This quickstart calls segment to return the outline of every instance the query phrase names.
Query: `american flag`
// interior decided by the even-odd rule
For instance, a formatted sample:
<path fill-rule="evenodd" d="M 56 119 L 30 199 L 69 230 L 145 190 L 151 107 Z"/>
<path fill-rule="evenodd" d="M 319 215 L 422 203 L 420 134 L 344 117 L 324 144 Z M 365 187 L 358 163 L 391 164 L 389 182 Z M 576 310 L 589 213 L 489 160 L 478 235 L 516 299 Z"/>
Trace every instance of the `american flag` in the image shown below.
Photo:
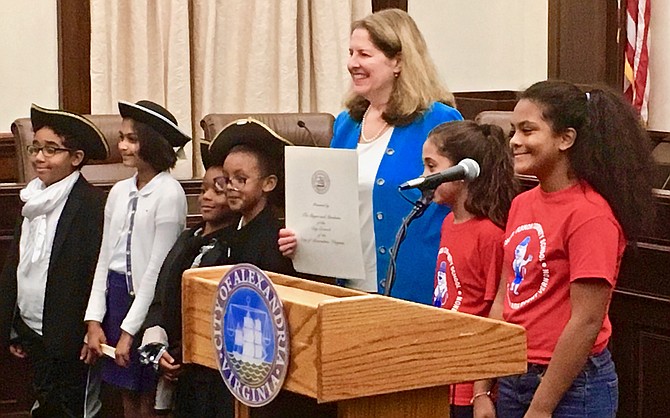
<path fill-rule="evenodd" d="M 623 0 L 626 4 L 627 24 L 626 22 L 627 43 L 625 49 L 624 94 L 640 114 L 641 118 L 646 122 L 648 118 L 649 74 L 649 42 L 650 0 Z"/>

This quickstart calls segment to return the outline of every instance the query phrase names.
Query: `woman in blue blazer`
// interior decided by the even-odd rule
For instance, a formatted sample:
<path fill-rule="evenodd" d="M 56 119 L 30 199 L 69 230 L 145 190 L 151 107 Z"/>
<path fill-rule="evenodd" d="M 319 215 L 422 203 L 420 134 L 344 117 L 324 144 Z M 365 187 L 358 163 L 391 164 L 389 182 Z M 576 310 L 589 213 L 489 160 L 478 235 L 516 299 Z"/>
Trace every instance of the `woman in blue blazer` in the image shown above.
<path fill-rule="evenodd" d="M 422 147 L 431 129 L 442 123 L 462 119 L 461 115 L 454 107 L 454 97 L 440 82 L 434 65 L 428 54 L 425 41 L 412 18 L 406 13 L 397 9 L 386 9 L 353 23 L 350 41 L 348 68 L 352 78 L 352 88 L 346 102 L 347 109 L 336 118 L 331 148 L 357 149 L 359 159 L 359 206 L 366 275 L 365 280 L 343 280 L 346 286 L 372 292 L 383 292 L 386 284 L 386 273 L 390 258 L 389 250 L 393 245 L 396 233 L 403 219 L 413 207 L 399 194 L 398 187 L 403 182 L 421 175 L 423 171 Z M 432 299 L 434 269 L 439 243 L 440 227 L 448 209 L 431 205 L 422 217 L 412 223 L 397 258 L 397 270 L 392 296 L 430 305 Z M 286 255 L 291 255 L 298 241 L 292 231 L 281 230 L 279 243 L 280 249 Z M 406 193 L 410 200 L 419 199 L 419 193 Z"/>

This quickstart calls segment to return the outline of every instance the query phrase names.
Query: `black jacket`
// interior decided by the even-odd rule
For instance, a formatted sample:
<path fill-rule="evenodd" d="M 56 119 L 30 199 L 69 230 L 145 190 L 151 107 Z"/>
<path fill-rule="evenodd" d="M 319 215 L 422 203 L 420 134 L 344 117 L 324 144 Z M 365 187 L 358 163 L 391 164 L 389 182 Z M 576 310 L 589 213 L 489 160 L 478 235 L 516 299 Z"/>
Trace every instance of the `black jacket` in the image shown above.
<path fill-rule="evenodd" d="M 105 193 L 94 187 L 81 175 L 71 190 L 58 221 L 50 258 L 45 293 L 43 316 L 43 336 L 45 345 L 52 356 L 62 358 L 78 357 L 85 333 L 83 319 L 89 297 L 101 242 L 104 218 Z M 5 349 L 9 346 L 10 331 L 18 315 L 17 300 L 17 269 L 19 258 L 19 245 L 22 217 L 16 228 L 14 240 L 8 253 L 4 268 L 0 277 L 0 347 Z"/>
<path fill-rule="evenodd" d="M 143 326 L 143 330 L 159 324 L 164 329 L 168 336 L 170 354 L 179 362 L 181 361 L 182 322 L 181 313 L 181 283 L 182 273 L 191 266 L 201 247 L 216 239 L 216 244 L 201 260 L 200 267 L 245 263 L 251 263 L 264 270 L 291 275 L 295 274 L 291 260 L 281 255 L 277 242 L 279 229 L 283 226 L 270 206 L 266 208 L 241 229 L 237 231 L 238 219 L 229 226 L 205 237 L 195 237 L 194 233 L 198 227 L 185 231 L 178 239 L 165 260 L 158 277 L 155 296 Z"/>

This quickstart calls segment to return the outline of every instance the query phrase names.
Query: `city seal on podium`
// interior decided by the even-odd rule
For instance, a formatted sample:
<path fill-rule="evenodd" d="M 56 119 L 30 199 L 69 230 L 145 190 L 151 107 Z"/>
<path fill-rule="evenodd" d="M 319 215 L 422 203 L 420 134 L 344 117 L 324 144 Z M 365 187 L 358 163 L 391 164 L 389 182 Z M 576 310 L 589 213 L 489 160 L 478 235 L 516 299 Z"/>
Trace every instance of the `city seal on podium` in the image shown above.
<path fill-rule="evenodd" d="M 287 322 L 282 303 L 270 280 L 262 270 L 250 264 L 238 264 L 230 269 L 223 277 L 218 285 L 213 313 L 213 340 L 219 370 L 225 383 L 233 395 L 242 403 L 251 407 L 258 407 L 268 404 L 280 391 L 287 373 L 289 357 L 289 338 Z"/>

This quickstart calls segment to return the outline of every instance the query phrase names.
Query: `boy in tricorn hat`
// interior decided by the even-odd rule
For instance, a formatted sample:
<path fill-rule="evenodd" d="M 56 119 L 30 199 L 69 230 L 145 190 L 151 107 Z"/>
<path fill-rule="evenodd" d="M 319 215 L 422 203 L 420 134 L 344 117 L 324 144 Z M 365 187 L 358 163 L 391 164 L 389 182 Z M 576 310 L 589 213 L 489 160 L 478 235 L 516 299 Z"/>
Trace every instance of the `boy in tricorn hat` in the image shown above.
<path fill-rule="evenodd" d="M 189 391 L 191 381 L 195 381 L 204 367 L 195 364 L 181 365 L 182 344 L 181 285 L 183 272 L 188 268 L 204 267 L 216 265 L 224 249 L 226 240 L 225 227 L 237 222 L 238 216 L 228 206 L 224 188 L 220 187 L 215 180 L 223 175 L 221 161 L 216 163 L 210 158 L 207 147 L 201 147 L 202 158 L 206 169 L 198 199 L 202 222 L 182 233 L 168 254 L 162 266 L 158 277 L 154 299 L 150 307 L 143 326 L 143 341 L 142 354 L 144 362 L 155 363 L 161 354 L 167 362 L 163 371 L 163 378 L 172 383 L 160 382 L 158 388 L 168 388 L 163 393 L 157 393 L 156 408 L 160 410 L 171 409 L 173 405 L 172 392 L 176 383 L 180 384 L 176 393 L 179 397 L 175 410 L 175 416 L 217 416 L 216 411 L 232 410 L 232 399 L 227 395 L 224 381 L 219 378 L 207 383 L 212 396 L 201 396 L 203 391 Z"/>
<path fill-rule="evenodd" d="M 251 263 L 264 270 L 291 275 L 295 274 L 291 260 L 281 255 L 277 247 L 278 232 L 282 225 L 278 216 L 283 209 L 283 172 L 284 148 L 293 144 L 262 123 L 253 119 L 239 119 L 222 128 L 204 154 L 212 164 L 223 165 L 222 174 L 214 179 L 218 188 L 225 191 L 228 204 L 237 215 L 231 225 L 221 231 L 216 250 L 218 257 L 214 265 L 223 265 L 243 263 Z M 233 399 L 224 384 L 218 371 L 192 364 L 182 367 L 179 359 L 172 356 L 181 352 L 181 346 L 175 346 L 170 342 L 168 351 L 154 359 L 164 374 L 173 380 L 178 376 L 174 417 L 207 417 L 226 418 L 234 416 Z M 173 306 L 177 305 L 180 295 L 173 291 L 163 303 Z M 318 416 L 306 410 L 304 416 Z M 284 400 L 281 394 L 278 401 Z"/>
<path fill-rule="evenodd" d="M 33 104 L 30 113 L 35 138 L 27 148 L 31 163 L 37 175 L 19 194 L 23 203 L 22 218 L 0 279 L 0 346 L 20 358 L 28 358 L 34 370 L 33 384 L 37 398 L 32 410 L 32 416 L 57 417 L 94 416 L 100 408 L 96 396 L 87 395 L 88 367 L 79 360 L 81 344 L 85 334 L 83 317 L 90 291 L 102 235 L 105 194 L 88 183 L 79 171 L 89 158 L 103 160 L 107 158 L 109 150 L 103 135 L 95 125 L 80 115 L 60 110 L 45 109 Z M 88 411 L 84 403 L 88 397 Z"/>
<path fill-rule="evenodd" d="M 262 269 L 287 274 L 295 274 L 291 260 L 281 255 L 276 244 L 278 232 L 282 225 L 278 216 L 284 209 L 283 199 L 284 148 L 293 144 L 259 121 L 250 118 L 237 120 L 224 127 L 211 144 L 210 151 L 212 158 L 223 162 L 223 176 L 216 180 L 225 191 L 230 208 L 239 215 L 239 221 L 230 230 L 228 237 L 229 250 L 226 259 L 220 264 L 251 263 Z"/>

